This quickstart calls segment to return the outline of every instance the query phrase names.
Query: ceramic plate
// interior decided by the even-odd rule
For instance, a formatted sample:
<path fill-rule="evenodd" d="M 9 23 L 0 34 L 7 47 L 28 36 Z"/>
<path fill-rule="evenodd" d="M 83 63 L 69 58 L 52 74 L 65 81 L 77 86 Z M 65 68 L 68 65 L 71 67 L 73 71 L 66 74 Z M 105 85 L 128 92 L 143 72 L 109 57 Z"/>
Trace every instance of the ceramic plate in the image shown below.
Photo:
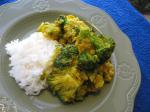
<path fill-rule="evenodd" d="M 134 99 L 140 84 L 140 79 L 141 79 L 139 67 L 132 50 L 131 44 L 126 35 L 122 33 L 111 18 L 111 17 L 101 10 L 95 7 L 86 4 L 78 0 L 18 0 L 17 2 L 6 5 L 0 7 L 0 69 L 0 112 L 62 112 L 133 112 Z M 52 21 L 62 14 L 73 14 L 78 16 L 103 33 L 114 38 L 116 45 L 115 51 L 112 57 L 112 61 L 115 66 L 115 77 L 113 81 L 105 86 L 99 95 L 91 96 L 87 97 L 83 102 L 76 103 L 71 105 L 65 105 L 60 102 L 57 98 L 53 96 L 47 91 L 42 92 L 39 96 L 26 96 L 23 90 L 20 89 L 13 78 L 9 77 L 9 62 L 8 57 L 6 53 L 4 45 L 12 40 L 19 38 L 19 39 L 26 38 L 30 33 L 34 32 L 39 24 L 43 21 Z"/>

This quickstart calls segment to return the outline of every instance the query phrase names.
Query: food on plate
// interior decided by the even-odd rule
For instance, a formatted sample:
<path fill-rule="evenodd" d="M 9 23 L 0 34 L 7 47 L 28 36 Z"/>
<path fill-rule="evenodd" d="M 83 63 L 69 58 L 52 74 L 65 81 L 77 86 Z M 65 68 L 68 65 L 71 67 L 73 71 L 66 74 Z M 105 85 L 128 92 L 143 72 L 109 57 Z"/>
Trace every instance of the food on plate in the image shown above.
<path fill-rule="evenodd" d="M 27 95 L 35 95 L 39 94 L 41 90 L 46 88 L 47 86 L 46 80 L 40 80 L 40 77 L 42 73 L 45 68 L 48 61 L 50 62 L 50 60 L 54 53 L 56 48 L 56 45 L 59 43 L 56 41 L 47 40 L 41 32 L 36 32 L 32 34 L 27 38 L 22 40 L 15 40 L 7 44 L 6 45 L 7 54 L 10 55 L 9 59 L 11 63 L 10 64 L 11 69 L 9 72 L 11 77 L 13 77 L 21 88 L 24 89 Z M 52 63 L 49 63 L 50 66 L 52 66 Z M 50 70 L 50 67 L 49 68 Z"/>
<path fill-rule="evenodd" d="M 78 101 L 83 101 L 86 96 L 90 94 L 98 93 L 104 86 L 106 84 L 112 81 L 115 73 L 114 67 L 110 60 L 110 58 L 113 52 L 115 47 L 115 43 L 113 39 L 102 34 L 98 34 L 88 25 L 77 17 L 72 15 L 61 15 L 52 23 L 46 22 L 42 22 L 40 26 L 37 29 L 37 31 L 27 38 L 21 41 L 17 40 L 11 42 L 6 44 L 6 48 L 7 52 L 10 56 L 11 66 L 10 75 L 15 78 L 16 82 L 18 82 L 19 86 L 25 90 L 27 95 L 38 95 L 42 89 L 48 89 L 54 95 L 58 96 L 61 101 L 65 103 L 72 103 Z"/>

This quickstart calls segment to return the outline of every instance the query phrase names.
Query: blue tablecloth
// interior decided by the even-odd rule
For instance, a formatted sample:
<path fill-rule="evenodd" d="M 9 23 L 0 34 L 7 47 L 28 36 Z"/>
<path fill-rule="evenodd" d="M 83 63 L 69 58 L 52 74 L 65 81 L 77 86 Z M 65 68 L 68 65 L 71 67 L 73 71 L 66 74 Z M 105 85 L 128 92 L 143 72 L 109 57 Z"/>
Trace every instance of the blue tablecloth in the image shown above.
<path fill-rule="evenodd" d="M 127 0 L 82 0 L 85 2 L 98 7 L 106 11 L 115 21 L 123 32 L 128 35 L 129 39 L 131 40 L 134 51 L 135 54 L 140 65 L 142 74 L 142 81 L 141 86 L 135 101 L 134 112 L 150 112 L 150 24 L 138 11 L 133 8 Z M 14 1 L 16 0 L 0 0 L 0 5 L 10 2 Z"/>

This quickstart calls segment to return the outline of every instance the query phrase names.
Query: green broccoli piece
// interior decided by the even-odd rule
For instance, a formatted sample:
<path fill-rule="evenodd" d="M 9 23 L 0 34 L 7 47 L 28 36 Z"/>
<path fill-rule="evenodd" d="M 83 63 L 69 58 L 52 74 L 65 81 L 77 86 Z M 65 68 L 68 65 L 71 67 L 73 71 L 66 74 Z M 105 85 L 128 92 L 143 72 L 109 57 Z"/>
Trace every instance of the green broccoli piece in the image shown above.
<path fill-rule="evenodd" d="M 83 82 L 80 77 L 79 75 L 80 75 L 75 67 L 71 67 L 71 68 L 60 70 L 61 69 L 57 69 L 50 74 L 47 79 L 47 82 L 51 91 L 53 94 L 58 96 L 62 102 L 67 103 L 73 103 L 75 101 L 76 97 L 76 91 L 79 89 Z"/>
<path fill-rule="evenodd" d="M 60 68 L 67 67 L 65 66 L 70 66 L 73 60 L 78 54 L 78 49 L 73 45 L 68 45 L 70 44 L 67 45 L 61 49 L 61 52 L 57 57 L 54 63 L 54 66 Z"/>
<path fill-rule="evenodd" d="M 82 48 L 82 52 L 79 54 L 78 61 L 78 65 L 80 69 L 87 70 L 91 71 L 92 70 L 96 69 L 96 67 L 98 64 L 102 64 L 108 60 L 111 56 L 112 52 L 113 52 L 115 47 L 115 43 L 113 39 L 112 38 L 108 38 L 102 35 L 98 35 L 94 33 L 89 30 L 81 30 L 79 34 L 79 38 L 81 42 L 80 43 L 84 42 L 85 39 L 89 39 L 91 44 L 88 43 L 91 47 L 90 48 L 94 47 L 93 48 L 94 53 L 89 53 L 91 52 L 87 50 L 87 42 L 82 44 L 86 44 L 83 46 L 86 46 L 86 47 L 82 47 L 79 49 L 80 52 Z"/>
<path fill-rule="evenodd" d="M 65 34 L 64 27 L 67 23 L 68 22 L 66 16 L 62 15 L 60 15 L 55 22 L 60 28 L 61 32 L 61 38 L 64 38 L 64 32 Z"/>
<path fill-rule="evenodd" d="M 76 94 L 75 101 L 83 101 L 85 97 L 88 93 L 88 89 L 87 85 L 83 84 L 77 89 Z"/>
<path fill-rule="evenodd" d="M 68 102 L 68 103 L 73 101 L 75 98 L 75 94 L 77 89 L 79 88 L 80 84 L 78 84 L 78 81 L 77 81 L 71 76 L 67 74 L 65 75 L 51 76 L 51 75 L 49 76 L 48 81 L 48 82 L 53 93 L 53 94 L 57 94 L 62 101 L 64 102 Z"/>
<path fill-rule="evenodd" d="M 98 55 L 92 55 L 86 51 L 82 52 L 80 55 L 79 53 L 78 61 L 78 65 L 79 69 L 88 70 L 90 71 L 96 68 L 97 65 L 99 60 L 97 56 Z"/>
<path fill-rule="evenodd" d="M 113 39 L 111 38 L 106 37 L 102 35 L 98 36 L 94 34 L 91 39 L 91 41 L 93 45 L 95 48 L 96 53 L 99 59 L 99 63 L 102 64 L 108 60 L 111 56 L 112 52 L 113 52 L 115 47 L 115 43 Z"/>
<path fill-rule="evenodd" d="M 61 31 L 59 27 L 55 24 L 46 22 L 42 23 L 38 28 L 37 31 L 41 32 L 47 37 L 51 39 L 56 40 L 60 37 Z"/>
<path fill-rule="evenodd" d="M 63 26 L 66 24 L 67 24 L 67 20 L 66 16 L 62 15 L 60 15 L 55 22 L 57 24 Z"/>
<path fill-rule="evenodd" d="M 79 39 L 81 39 L 81 40 L 86 38 L 90 38 L 91 34 L 91 30 L 89 29 L 80 29 L 80 31 L 78 37 L 79 35 Z"/>

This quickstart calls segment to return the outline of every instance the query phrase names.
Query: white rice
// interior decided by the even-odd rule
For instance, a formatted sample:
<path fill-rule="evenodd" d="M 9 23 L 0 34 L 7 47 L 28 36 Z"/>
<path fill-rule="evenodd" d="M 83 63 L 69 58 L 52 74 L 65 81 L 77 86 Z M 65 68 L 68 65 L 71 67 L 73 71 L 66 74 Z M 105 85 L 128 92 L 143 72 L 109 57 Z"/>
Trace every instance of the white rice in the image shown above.
<path fill-rule="evenodd" d="M 32 34 L 27 38 L 21 41 L 17 40 L 12 41 L 5 46 L 6 48 L 7 54 L 10 55 L 9 61 L 10 59 L 10 65 L 11 69 L 9 72 L 11 77 L 13 77 L 21 88 L 24 89 L 26 94 L 29 95 L 38 95 L 43 88 L 44 90 L 47 86 L 47 85 L 45 80 L 41 81 L 40 78 L 41 75 L 43 71 L 46 67 L 46 63 L 49 61 L 53 54 L 55 50 L 57 43 L 57 42 L 52 40 L 48 40 L 44 37 L 42 33 L 38 32 L 36 32 Z"/>

